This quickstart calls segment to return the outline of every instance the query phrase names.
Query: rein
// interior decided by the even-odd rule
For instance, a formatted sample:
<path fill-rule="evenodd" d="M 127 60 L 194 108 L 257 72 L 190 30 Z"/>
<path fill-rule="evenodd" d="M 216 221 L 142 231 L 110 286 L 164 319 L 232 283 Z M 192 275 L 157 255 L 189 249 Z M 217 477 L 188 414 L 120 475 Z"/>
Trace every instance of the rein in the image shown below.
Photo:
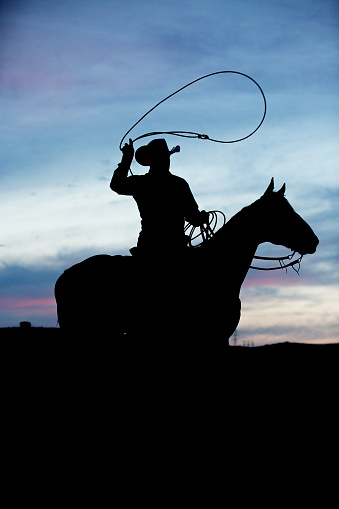
<path fill-rule="evenodd" d="M 217 210 L 215 211 L 208 211 L 209 217 L 208 223 L 200 226 L 200 230 L 196 235 L 194 231 L 198 228 L 188 223 L 185 225 L 184 231 L 188 238 L 188 244 L 190 248 L 196 249 L 201 247 L 208 240 L 213 237 L 218 221 L 218 214 L 221 214 L 223 223 L 222 226 L 226 225 L 226 215 L 222 212 Z M 272 267 L 264 267 L 250 266 L 251 269 L 265 271 L 280 270 L 285 269 L 287 273 L 287 268 L 291 267 L 298 275 L 301 267 L 301 261 L 304 255 L 300 255 L 297 259 L 293 260 L 295 254 L 294 250 L 290 255 L 281 257 L 274 257 L 254 256 L 253 258 L 257 260 L 270 261 L 278 261 L 280 266 Z M 202 238 L 201 242 L 196 245 L 191 244 L 193 241 L 200 237 Z M 283 263 L 288 260 L 290 263 Z M 299 266 L 296 269 L 295 265 Z"/>
<path fill-rule="evenodd" d="M 292 260 L 295 254 L 294 250 L 290 255 L 283 257 L 268 257 L 254 256 L 254 259 L 260 260 L 271 261 L 279 261 L 279 266 L 267 268 L 268 267 L 262 267 L 250 266 L 250 268 L 257 270 L 268 271 L 275 270 L 286 269 L 286 273 L 288 267 L 292 267 L 295 272 L 299 275 L 301 265 L 301 261 L 304 255 L 300 255 L 297 259 L 286 264 L 283 262 L 286 260 Z M 293 267 L 298 264 L 298 268 Z"/>

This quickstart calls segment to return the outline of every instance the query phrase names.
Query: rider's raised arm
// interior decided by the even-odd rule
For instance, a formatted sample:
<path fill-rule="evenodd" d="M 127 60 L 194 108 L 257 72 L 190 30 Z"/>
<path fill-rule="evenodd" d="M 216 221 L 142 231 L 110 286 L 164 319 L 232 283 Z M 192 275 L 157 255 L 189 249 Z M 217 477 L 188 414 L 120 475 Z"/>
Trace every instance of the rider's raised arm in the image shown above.
<path fill-rule="evenodd" d="M 117 168 L 114 172 L 110 184 L 110 188 L 117 193 L 123 195 L 133 195 L 133 177 L 128 177 L 129 167 L 126 167 L 120 163 Z"/>
<path fill-rule="evenodd" d="M 128 172 L 133 159 L 134 153 L 133 143 L 130 138 L 129 144 L 125 144 L 122 150 L 123 153 L 121 161 L 118 165 L 118 168 L 114 172 L 111 180 L 110 187 L 111 189 L 119 194 L 128 195 L 133 195 L 133 179 L 130 177 L 128 177 Z"/>

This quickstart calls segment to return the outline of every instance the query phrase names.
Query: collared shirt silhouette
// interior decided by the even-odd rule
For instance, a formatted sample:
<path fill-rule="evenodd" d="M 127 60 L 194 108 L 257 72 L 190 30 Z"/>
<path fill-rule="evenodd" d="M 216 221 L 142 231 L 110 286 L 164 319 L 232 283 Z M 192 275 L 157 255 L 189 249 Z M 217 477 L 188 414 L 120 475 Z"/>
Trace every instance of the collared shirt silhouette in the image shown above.
<path fill-rule="evenodd" d="M 165 139 L 155 139 L 145 146 L 138 148 L 135 154 L 135 159 L 139 164 L 150 167 L 147 174 L 139 176 L 127 176 L 134 154 L 134 150 L 132 140 L 122 148 L 123 154 L 122 160 L 115 171 L 110 184 L 111 189 L 121 195 L 132 195 L 137 204 L 141 218 L 141 230 L 138 241 L 138 252 L 144 254 L 159 252 L 164 253 L 182 252 L 185 245 L 184 227 L 185 219 L 195 226 L 199 226 L 208 220 L 208 214 L 204 211 L 200 211 L 187 182 L 183 178 L 170 174 L 170 157 L 172 153 L 168 148 Z"/>

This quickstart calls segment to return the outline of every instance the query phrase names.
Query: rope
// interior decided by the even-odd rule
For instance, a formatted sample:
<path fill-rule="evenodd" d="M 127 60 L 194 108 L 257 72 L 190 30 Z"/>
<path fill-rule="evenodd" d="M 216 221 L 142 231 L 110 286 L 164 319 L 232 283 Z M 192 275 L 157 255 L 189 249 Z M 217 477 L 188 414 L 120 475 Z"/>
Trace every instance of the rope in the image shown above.
<path fill-rule="evenodd" d="M 214 234 L 218 221 L 218 214 L 221 214 L 223 222 L 222 226 L 226 224 L 226 218 L 223 212 L 215 210 L 217 211 L 208 211 L 209 217 L 207 225 L 201 225 L 197 227 L 187 222 L 185 226 L 184 231 L 188 238 L 188 243 L 189 247 L 195 249 L 201 247 L 203 243 L 210 239 Z M 200 243 L 195 245 L 192 244 L 193 241 L 200 237 L 201 235 L 202 239 Z M 198 227 L 199 229 L 197 234 L 194 233 Z"/>
<path fill-rule="evenodd" d="M 180 88 L 160 101 L 143 115 L 125 134 L 121 140 L 119 147 L 122 151 L 122 145 L 124 140 L 131 131 L 148 115 L 164 102 L 188 87 L 197 82 L 215 75 L 224 74 L 236 74 L 244 77 L 252 81 L 259 89 L 264 101 L 264 112 L 261 121 L 251 133 L 241 138 L 233 140 L 225 141 L 211 138 L 206 134 L 202 134 L 193 132 L 181 131 L 161 131 L 146 133 L 134 139 L 133 142 L 146 137 L 165 134 L 188 138 L 194 138 L 206 140 L 219 143 L 228 144 L 239 142 L 248 138 L 254 134 L 260 127 L 265 119 L 267 107 L 266 99 L 263 91 L 259 84 L 250 76 L 237 71 L 219 71 L 217 72 L 211 73 L 196 79 Z"/>

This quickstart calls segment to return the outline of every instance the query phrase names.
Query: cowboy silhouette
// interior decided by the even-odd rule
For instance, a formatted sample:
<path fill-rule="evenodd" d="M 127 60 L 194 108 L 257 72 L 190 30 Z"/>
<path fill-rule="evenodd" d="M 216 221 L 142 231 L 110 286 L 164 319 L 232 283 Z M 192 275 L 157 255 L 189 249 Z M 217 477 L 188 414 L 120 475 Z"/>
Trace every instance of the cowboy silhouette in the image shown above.
<path fill-rule="evenodd" d="M 123 157 L 112 177 L 110 188 L 118 194 L 123 195 L 133 196 L 137 204 L 141 219 L 141 229 L 138 240 L 136 251 L 131 250 L 132 254 L 145 255 L 154 254 L 159 252 L 164 255 L 182 254 L 187 244 L 187 240 L 184 234 L 184 227 L 185 219 L 193 225 L 198 226 L 208 222 L 208 212 L 200 211 L 188 184 L 183 178 L 173 175 L 170 171 L 170 156 L 181 148 L 169 150 L 165 139 L 154 139 L 148 144 L 137 149 L 135 153 L 135 159 L 141 166 L 149 166 L 149 171 L 145 175 L 137 176 L 127 176 L 134 154 L 134 149 L 132 140 L 122 148 Z"/>

